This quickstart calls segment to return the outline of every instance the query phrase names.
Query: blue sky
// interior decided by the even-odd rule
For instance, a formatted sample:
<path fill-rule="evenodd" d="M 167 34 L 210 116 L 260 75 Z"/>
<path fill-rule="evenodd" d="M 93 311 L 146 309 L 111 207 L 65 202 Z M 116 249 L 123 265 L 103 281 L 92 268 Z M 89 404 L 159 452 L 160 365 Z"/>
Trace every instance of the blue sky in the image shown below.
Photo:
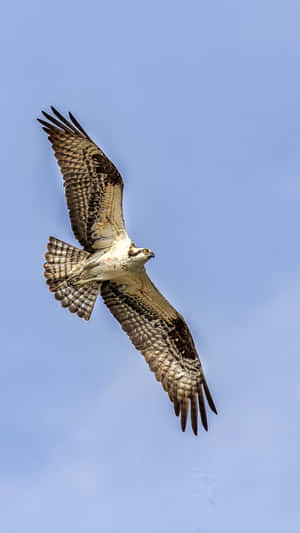
<path fill-rule="evenodd" d="M 30 0 L 26 3 L 12 2 L 4 7 L 1 24 L 1 62 L 2 228 L 2 347 L 0 387 L 0 473 L 1 529 L 7 533 L 69 531 L 73 533 L 119 532 L 230 533 L 298 531 L 300 474 L 299 454 L 300 304 L 300 139 L 299 2 L 258 1 L 174 2 L 100 1 L 44 3 Z M 195 438 L 189 428 L 183 435 L 167 396 L 100 299 L 88 324 L 63 310 L 48 291 L 42 276 L 42 263 L 48 234 L 75 244 L 68 218 L 60 175 L 46 137 L 34 119 L 52 103 L 63 113 L 70 109 L 118 167 L 125 180 L 124 208 L 128 230 L 137 245 L 152 248 L 156 255 L 147 270 L 160 289 L 183 314 L 191 327 L 219 413 L 209 415 L 209 432 Z"/>

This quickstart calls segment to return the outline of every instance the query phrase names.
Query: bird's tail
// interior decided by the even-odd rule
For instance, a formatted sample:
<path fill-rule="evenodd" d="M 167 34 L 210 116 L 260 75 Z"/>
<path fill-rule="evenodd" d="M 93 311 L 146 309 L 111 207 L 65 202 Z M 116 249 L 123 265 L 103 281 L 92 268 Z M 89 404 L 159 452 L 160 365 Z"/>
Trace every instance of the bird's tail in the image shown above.
<path fill-rule="evenodd" d="M 47 252 L 45 255 L 46 262 L 44 265 L 44 273 L 50 291 L 54 293 L 56 299 L 60 301 L 63 307 L 68 307 L 70 312 L 74 313 L 88 321 L 91 314 L 97 297 L 99 293 L 99 283 L 95 281 L 91 281 L 83 285 L 76 284 L 76 276 L 74 276 L 74 269 L 76 275 L 76 266 L 79 267 L 78 272 L 80 271 L 80 265 L 86 259 L 90 257 L 89 253 L 68 244 L 53 237 L 49 237 L 47 248 Z"/>

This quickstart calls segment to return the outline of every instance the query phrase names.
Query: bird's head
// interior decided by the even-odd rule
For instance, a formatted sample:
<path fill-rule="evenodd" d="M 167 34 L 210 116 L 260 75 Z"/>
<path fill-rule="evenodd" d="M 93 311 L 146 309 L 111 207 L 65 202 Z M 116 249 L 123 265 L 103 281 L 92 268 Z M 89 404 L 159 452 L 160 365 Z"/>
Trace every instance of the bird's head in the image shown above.
<path fill-rule="evenodd" d="M 155 255 L 152 250 L 151 250 L 147 248 L 138 248 L 133 244 L 129 247 L 128 255 L 131 265 L 135 264 L 136 266 L 141 265 L 141 266 L 145 264 L 148 260 L 154 257 L 155 257 Z"/>

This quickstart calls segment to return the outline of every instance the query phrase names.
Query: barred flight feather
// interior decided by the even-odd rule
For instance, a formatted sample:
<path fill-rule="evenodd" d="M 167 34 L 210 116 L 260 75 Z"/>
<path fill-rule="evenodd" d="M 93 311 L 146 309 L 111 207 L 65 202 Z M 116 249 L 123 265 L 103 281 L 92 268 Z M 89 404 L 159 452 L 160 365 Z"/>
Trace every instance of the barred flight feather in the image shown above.
<path fill-rule="evenodd" d="M 128 335 L 135 346 L 144 356 L 151 370 L 155 373 L 156 379 L 162 383 L 163 387 L 169 394 L 170 399 L 173 403 L 176 416 L 181 415 L 181 428 L 185 432 L 190 402 L 191 404 L 191 420 L 193 432 L 197 435 L 198 427 L 198 404 L 203 427 L 207 430 L 207 418 L 203 390 L 210 407 L 216 414 L 216 409 L 207 386 L 201 364 L 188 328 L 182 317 L 177 312 L 176 319 L 162 320 L 160 316 L 146 306 L 144 302 L 155 298 L 155 294 L 145 294 L 145 288 L 133 297 L 127 285 L 109 281 L 105 281 L 102 285 L 100 291 L 105 303 Z M 148 291 L 150 285 L 145 281 Z M 157 289 L 151 284 L 153 291 Z"/>
<path fill-rule="evenodd" d="M 121 234 L 127 234 L 123 218 L 122 203 L 123 180 L 118 170 L 98 146 L 91 140 L 82 127 L 72 114 L 69 114 L 71 122 L 61 115 L 55 108 L 51 107 L 55 117 L 43 111 L 46 120 L 38 119 L 47 133 L 64 178 L 65 192 L 73 231 L 75 236 L 87 251 L 93 252 L 104 247 L 109 247 L 117 236 Z M 102 230 L 105 226 L 106 233 L 105 240 L 102 239 Z M 105 200 L 109 195 L 109 201 Z M 110 240 L 108 240 L 108 231 Z"/>
<path fill-rule="evenodd" d="M 67 119 L 52 106 L 52 115 L 43 111 L 44 119 L 38 119 L 47 134 L 63 176 L 66 197 L 73 233 L 84 249 L 79 249 L 50 236 L 45 256 L 44 273 L 49 289 L 62 306 L 86 320 L 90 318 L 99 290 L 106 305 L 128 335 L 134 345 L 144 356 L 146 361 L 172 402 L 176 416 L 180 417 L 181 428 L 185 432 L 190 408 L 192 430 L 197 436 L 199 411 L 203 427 L 207 430 L 206 401 L 213 412 L 217 413 L 191 334 L 183 318 L 160 293 L 147 275 L 144 266 L 135 269 L 129 268 L 128 263 L 137 259 L 140 252 L 129 239 L 124 222 L 122 206 L 123 180 L 118 170 L 104 153 L 91 139 L 71 112 Z M 127 254 L 125 264 L 117 257 L 115 266 L 119 272 L 113 281 L 97 281 L 107 279 L 97 272 L 100 259 L 117 242 L 122 244 L 120 249 Z M 106 257 L 105 265 L 110 265 L 111 257 Z M 112 271 L 107 267 L 110 276 Z"/>
<path fill-rule="evenodd" d="M 54 293 L 56 299 L 60 301 L 63 307 L 68 307 L 71 313 L 75 313 L 80 317 L 89 320 L 92 311 L 97 297 L 99 293 L 99 282 L 92 281 L 82 286 L 77 286 L 72 279 L 68 279 L 73 269 L 88 258 L 90 254 L 53 237 L 49 237 L 48 250 L 45 255 L 46 262 L 44 265 L 44 273 L 50 291 Z"/>

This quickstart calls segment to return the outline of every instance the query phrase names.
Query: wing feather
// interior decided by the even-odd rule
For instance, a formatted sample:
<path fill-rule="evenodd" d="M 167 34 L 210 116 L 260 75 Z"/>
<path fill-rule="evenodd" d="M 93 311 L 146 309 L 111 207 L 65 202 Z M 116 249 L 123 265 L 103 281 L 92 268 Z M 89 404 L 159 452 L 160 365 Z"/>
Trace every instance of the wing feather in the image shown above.
<path fill-rule="evenodd" d="M 189 406 L 191 404 L 191 422 L 193 431 L 197 435 L 198 425 L 198 408 L 200 411 L 200 415 L 203 426 L 207 431 L 207 417 L 203 391 L 213 412 L 216 411 L 191 334 L 182 316 L 173 308 L 152 283 L 145 271 L 141 273 L 132 275 L 126 282 L 106 281 L 101 285 L 101 294 L 105 303 L 128 335 L 135 346 L 144 356 L 150 368 L 161 383 L 174 405 L 174 411 L 177 416 L 181 415 L 181 429 L 185 430 L 188 416 Z"/>
<path fill-rule="evenodd" d="M 174 398 L 173 402 L 174 406 L 174 411 L 176 416 L 179 416 L 180 412 L 180 405 L 177 399 L 178 398 Z"/>
<path fill-rule="evenodd" d="M 186 398 L 182 400 L 181 405 L 181 421 L 180 419 L 181 424 L 181 428 L 183 432 L 184 432 L 186 428 L 187 418 L 188 418 L 189 402 L 187 398 Z"/>
<path fill-rule="evenodd" d="M 197 396 L 195 393 L 191 395 L 191 424 L 195 435 L 197 435 L 198 429 L 198 409 L 197 400 Z M 207 426 L 205 429 L 207 430 Z"/>
<path fill-rule="evenodd" d="M 207 416 L 205 406 L 204 396 L 203 393 L 202 388 L 199 388 L 198 393 L 198 398 L 200 413 L 201 419 L 203 426 L 206 430 L 208 429 Z M 203 387 L 205 387 L 206 383 L 204 384 L 203 382 Z M 216 409 L 214 412 L 216 413 Z"/>
<path fill-rule="evenodd" d="M 123 217 L 122 204 L 123 182 L 121 175 L 113 164 L 96 144 L 90 138 L 74 116 L 69 112 L 70 122 L 53 107 L 51 107 L 54 117 L 43 110 L 44 119 L 38 119 L 47 133 L 64 178 L 65 192 L 72 228 L 75 236 L 87 251 L 91 252 L 109 247 L 113 241 L 123 235 L 127 235 Z"/>

